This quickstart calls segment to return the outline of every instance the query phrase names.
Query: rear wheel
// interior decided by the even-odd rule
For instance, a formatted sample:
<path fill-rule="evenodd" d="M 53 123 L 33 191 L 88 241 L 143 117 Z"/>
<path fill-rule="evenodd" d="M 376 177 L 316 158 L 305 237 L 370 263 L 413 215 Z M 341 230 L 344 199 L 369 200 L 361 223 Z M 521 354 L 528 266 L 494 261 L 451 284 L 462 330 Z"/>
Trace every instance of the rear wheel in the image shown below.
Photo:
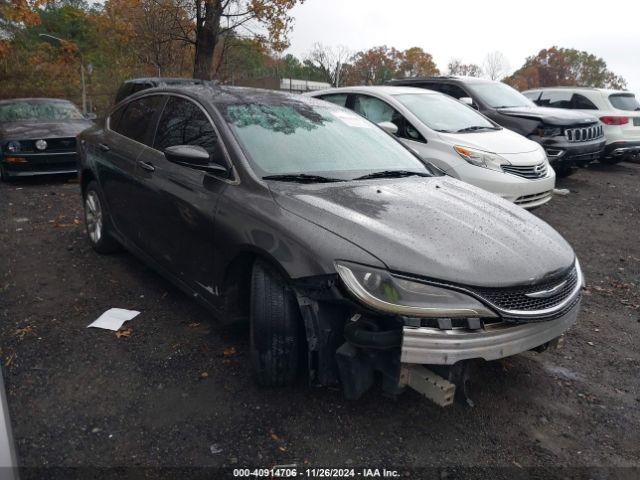
<path fill-rule="evenodd" d="M 116 240 L 111 236 L 111 225 L 104 209 L 104 203 L 101 196 L 95 181 L 91 181 L 87 186 L 85 190 L 84 200 L 85 220 L 87 235 L 93 249 L 99 253 L 105 254 L 117 251 L 121 248 Z"/>
<path fill-rule="evenodd" d="M 253 267 L 251 282 L 250 317 L 251 355 L 255 375 L 258 383 L 263 386 L 282 386 L 293 385 L 300 370 L 300 356 L 303 340 L 301 315 L 295 295 L 281 274 L 265 262 L 258 260 Z"/>

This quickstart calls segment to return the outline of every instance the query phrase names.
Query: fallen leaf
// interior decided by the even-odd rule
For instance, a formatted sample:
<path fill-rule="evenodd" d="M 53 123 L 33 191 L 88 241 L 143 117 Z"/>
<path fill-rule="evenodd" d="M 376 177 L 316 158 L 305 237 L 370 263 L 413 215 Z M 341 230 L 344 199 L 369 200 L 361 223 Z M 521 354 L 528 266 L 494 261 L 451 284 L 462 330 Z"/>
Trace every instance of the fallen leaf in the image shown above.
<path fill-rule="evenodd" d="M 272 440 L 277 442 L 281 440 L 275 433 L 271 432 L 270 435 Z"/>
<path fill-rule="evenodd" d="M 201 324 L 197 322 L 194 322 L 187 325 L 189 326 L 187 327 L 191 328 L 195 328 L 199 326 Z"/>
<path fill-rule="evenodd" d="M 277 448 L 282 452 L 286 452 L 288 450 L 285 447 L 281 446 Z"/>
<path fill-rule="evenodd" d="M 228 357 L 236 355 L 237 352 L 236 351 L 235 347 L 228 347 L 223 350 L 223 356 Z"/>
<path fill-rule="evenodd" d="M 127 327 L 129 328 L 121 329 L 115 332 L 117 338 L 128 337 L 129 337 L 132 335 L 133 331 L 131 327 Z"/>
<path fill-rule="evenodd" d="M 202 372 L 200 375 L 201 380 L 202 379 L 205 379 L 209 377 L 209 376 L 208 372 Z"/>
<path fill-rule="evenodd" d="M 5 365 L 7 367 L 9 367 L 15 358 L 16 358 L 17 354 L 15 352 L 11 354 L 6 358 Z"/>
<path fill-rule="evenodd" d="M 27 334 L 31 334 L 35 335 L 35 332 L 32 326 L 28 326 L 26 327 L 17 329 L 14 335 L 18 337 L 19 337 L 20 340 L 24 339 L 24 338 Z"/>

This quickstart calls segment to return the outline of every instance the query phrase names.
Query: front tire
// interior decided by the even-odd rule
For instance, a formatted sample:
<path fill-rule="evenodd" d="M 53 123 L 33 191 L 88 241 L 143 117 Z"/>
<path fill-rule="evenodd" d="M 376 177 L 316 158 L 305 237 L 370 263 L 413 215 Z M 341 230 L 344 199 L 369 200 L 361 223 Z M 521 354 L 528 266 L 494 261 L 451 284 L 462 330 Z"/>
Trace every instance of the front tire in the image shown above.
<path fill-rule="evenodd" d="M 92 247 L 97 252 L 103 254 L 112 253 L 118 251 L 120 247 L 116 240 L 111 235 L 112 228 L 108 217 L 104 208 L 104 202 L 97 185 L 96 181 L 91 181 L 87 186 L 85 190 L 84 199 L 85 221 L 87 236 Z"/>
<path fill-rule="evenodd" d="M 302 321 L 298 303 L 294 294 L 281 274 L 265 262 L 258 260 L 253 266 L 251 282 L 250 323 L 251 356 L 257 383 L 262 386 L 275 387 L 286 386 L 294 384 L 300 369 L 300 355 L 302 348 Z"/>
<path fill-rule="evenodd" d="M 6 170 L 4 167 L 0 166 L 0 181 L 5 182 L 9 182 L 11 179 Z"/>
<path fill-rule="evenodd" d="M 562 178 L 567 177 L 573 174 L 576 170 L 574 167 L 565 165 L 561 165 L 559 166 L 555 166 L 553 167 L 556 173 L 556 177 Z"/>

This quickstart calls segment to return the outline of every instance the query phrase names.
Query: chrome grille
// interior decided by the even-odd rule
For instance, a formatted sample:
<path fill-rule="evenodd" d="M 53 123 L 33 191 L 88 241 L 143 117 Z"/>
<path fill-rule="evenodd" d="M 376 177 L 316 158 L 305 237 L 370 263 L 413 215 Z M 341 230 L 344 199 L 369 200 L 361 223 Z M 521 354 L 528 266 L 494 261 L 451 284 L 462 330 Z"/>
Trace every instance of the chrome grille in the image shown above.
<path fill-rule="evenodd" d="M 506 173 L 512 174 L 518 176 L 529 179 L 537 179 L 542 178 L 546 176 L 548 171 L 547 164 L 545 162 L 535 165 L 526 166 L 504 165 L 502 166 L 502 170 Z"/>
<path fill-rule="evenodd" d="M 602 125 L 594 125 L 589 127 L 571 128 L 565 129 L 565 136 L 569 142 L 584 142 L 594 140 L 600 138 L 604 136 L 603 128 Z"/>
<path fill-rule="evenodd" d="M 499 309 L 506 311 L 535 311 L 544 310 L 556 307 L 568 299 L 577 286 L 578 278 L 578 274 L 575 267 L 564 276 L 537 284 L 510 288 L 474 288 L 473 291 L 479 296 Z M 546 298 L 533 298 L 526 295 L 532 294 L 557 287 L 563 282 L 565 282 L 559 290 Z"/>

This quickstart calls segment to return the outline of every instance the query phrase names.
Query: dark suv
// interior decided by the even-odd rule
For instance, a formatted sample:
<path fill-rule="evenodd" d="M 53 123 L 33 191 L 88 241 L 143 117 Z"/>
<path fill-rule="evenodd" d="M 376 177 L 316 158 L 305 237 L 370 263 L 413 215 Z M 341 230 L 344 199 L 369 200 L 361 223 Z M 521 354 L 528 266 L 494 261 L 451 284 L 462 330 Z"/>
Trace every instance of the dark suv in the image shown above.
<path fill-rule="evenodd" d="M 389 81 L 389 85 L 420 87 L 445 93 L 477 109 L 482 113 L 502 126 L 516 132 L 541 144 L 545 149 L 550 162 L 559 175 L 568 175 L 574 165 L 585 165 L 598 159 L 605 146 L 603 128 L 597 118 L 585 114 L 559 109 L 538 107 L 522 94 L 504 83 L 469 77 L 431 77 L 429 78 L 410 78 Z"/>
<path fill-rule="evenodd" d="M 137 92 L 152 88 L 162 86 L 198 85 L 203 85 L 206 81 L 197 79 L 189 78 L 150 77 L 143 78 L 130 79 L 123 82 L 116 93 L 115 102 L 116 104 Z"/>

